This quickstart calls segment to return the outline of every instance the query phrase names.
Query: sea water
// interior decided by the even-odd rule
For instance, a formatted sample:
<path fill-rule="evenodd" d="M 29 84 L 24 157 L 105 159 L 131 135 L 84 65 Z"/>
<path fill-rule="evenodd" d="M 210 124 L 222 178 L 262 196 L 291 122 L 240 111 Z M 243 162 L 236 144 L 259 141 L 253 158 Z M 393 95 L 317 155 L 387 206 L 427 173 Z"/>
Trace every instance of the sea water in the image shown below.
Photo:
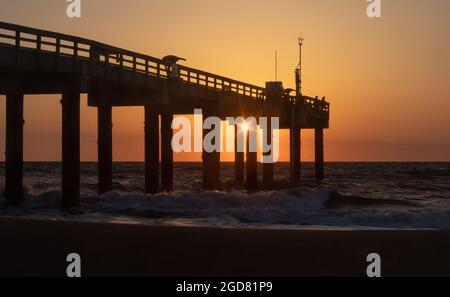
<path fill-rule="evenodd" d="M 410 229 L 450 229 L 450 163 L 326 163 L 326 180 L 320 185 L 314 183 L 313 163 L 303 163 L 302 185 L 290 187 L 274 183 L 275 190 L 248 192 L 233 183 L 234 163 L 223 163 L 221 171 L 224 191 L 202 191 L 202 171 L 200 163 L 175 163 L 174 192 L 155 195 L 144 195 L 144 163 L 115 163 L 113 185 L 114 190 L 101 196 L 97 195 L 97 163 L 81 163 L 81 208 L 67 211 L 61 210 L 61 163 L 24 163 L 24 180 L 26 195 L 24 203 L 17 207 L 8 207 L 2 194 L 0 194 L 0 216 L 8 216 L 63 220 L 73 220 L 185 226 L 199 226 L 241 228 L 270 228 L 285 229 L 300 228 L 377 229 L 381 228 Z M 280 181 L 289 180 L 289 163 L 275 164 L 275 178 Z M 0 164 L 0 188 L 4 188 L 4 164 Z"/>

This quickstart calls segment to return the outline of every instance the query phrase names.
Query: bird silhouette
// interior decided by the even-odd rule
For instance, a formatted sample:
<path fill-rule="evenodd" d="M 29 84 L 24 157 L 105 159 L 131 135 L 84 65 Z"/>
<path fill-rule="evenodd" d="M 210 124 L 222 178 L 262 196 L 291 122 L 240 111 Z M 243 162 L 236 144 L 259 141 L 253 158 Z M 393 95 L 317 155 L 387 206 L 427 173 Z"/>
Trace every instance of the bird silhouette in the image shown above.
<path fill-rule="evenodd" d="M 179 61 L 186 61 L 186 59 L 172 55 L 168 55 L 164 57 L 163 56 L 163 61 L 170 63 L 172 65 L 176 64 Z"/>

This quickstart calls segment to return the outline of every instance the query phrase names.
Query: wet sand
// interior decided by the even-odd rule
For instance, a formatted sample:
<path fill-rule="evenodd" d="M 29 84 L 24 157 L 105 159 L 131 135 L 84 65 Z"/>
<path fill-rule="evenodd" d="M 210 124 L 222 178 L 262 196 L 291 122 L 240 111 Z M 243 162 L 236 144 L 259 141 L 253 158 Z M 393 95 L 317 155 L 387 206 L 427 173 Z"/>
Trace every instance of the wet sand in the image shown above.
<path fill-rule="evenodd" d="M 67 254 L 75 252 L 81 255 L 83 276 L 234 276 L 365 276 L 367 264 L 366 258 L 369 253 L 377 253 L 382 256 L 382 276 L 450 276 L 450 231 L 389 231 L 281 230 L 204 228 L 196 227 L 170 227 L 139 225 L 22 219 L 18 218 L 0 218 L 0 276 L 65 276 Z"/>

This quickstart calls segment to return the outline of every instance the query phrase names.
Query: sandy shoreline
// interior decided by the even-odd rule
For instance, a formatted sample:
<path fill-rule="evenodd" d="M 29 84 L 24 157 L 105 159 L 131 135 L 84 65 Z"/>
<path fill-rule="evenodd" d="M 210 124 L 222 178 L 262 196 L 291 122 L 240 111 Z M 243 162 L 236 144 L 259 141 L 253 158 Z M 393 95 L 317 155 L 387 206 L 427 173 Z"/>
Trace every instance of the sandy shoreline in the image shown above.
<path fill-rule="evenodd" d="M 362 231 L 231 229 L 191 227 L 169 227 L 140 225 L 55 221 L 7 218 L 0 218 L 0 276 L 65 276 L 67 254 L 74 252 L 81 254 L 83 276 L 261 276 L 365 276 L 367 264 L 365 260 L 369 253 L 376 252 L 382 256 L 382 276 L 450 276 L 450 231 Z"/>

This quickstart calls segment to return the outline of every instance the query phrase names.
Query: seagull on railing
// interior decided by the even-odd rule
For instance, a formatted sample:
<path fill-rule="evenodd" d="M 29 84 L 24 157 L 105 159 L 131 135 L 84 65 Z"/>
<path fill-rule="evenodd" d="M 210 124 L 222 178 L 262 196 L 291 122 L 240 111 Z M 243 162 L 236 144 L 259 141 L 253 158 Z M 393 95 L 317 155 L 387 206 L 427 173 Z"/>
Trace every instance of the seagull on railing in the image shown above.
<path fill-rule="evenodd" d="M 186 61 L 186 59 L 172 55 L 168 55 L 162 58 L 163 61 L 167 62 L 172 65 L 177 63 L 179 61 Z"/>
<path fill-rule="evenodd" d="M 179 68 L 177 64 L 178 61 L 186 61 L 186 59 L 172 55 L 168 55 L 162 58 L 163 61 L 168 63 L 168 65 L 166 65 L 166 69 L 168 77 L 173 78 L 178 78 L 179 76 Z"/>

